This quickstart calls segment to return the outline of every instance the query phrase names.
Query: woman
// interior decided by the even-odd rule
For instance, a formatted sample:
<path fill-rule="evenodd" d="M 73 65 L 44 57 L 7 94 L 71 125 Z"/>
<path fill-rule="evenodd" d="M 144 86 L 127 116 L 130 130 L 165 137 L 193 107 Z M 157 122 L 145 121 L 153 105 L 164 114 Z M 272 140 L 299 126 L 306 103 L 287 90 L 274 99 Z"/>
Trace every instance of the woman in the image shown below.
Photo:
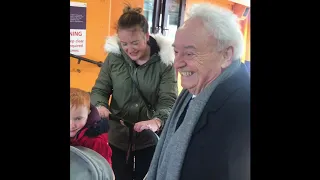
<path fill-rule="evenodd" d="M 141 180 L 147 173 L 155 148 L 157 142 L 150 132 L 143 130 L 159 131 L 163 126 L 177 97 L 177 84 L 175 71 L 172 65 L 174 60 L 174 54 L 171 42 L 161 35 L 149 35 L 148 30 L 148 24 L 146 18 L 140 14 L 143 9 L 137 8 L 125 7 L 117 23 L 117 35 L 108 38 L 105 47 L 108 55 L 91 92 L 91 101 L 98 109 L 99 113 L 102 118 L 109 118 L 110 113 L 130 122 L 135 123 L 133 135 L 134 147 L 132 153 L 128 152 L 129 140 L 129 128 L 113 121 L 109 121 L 110 126 L 109 135 L 109 142 L 113 152 L 112 160 L 113 164 L 113 169 L 117 180 Z M 133 159 L 132 154 L 134 154 L 135 160 L 135 169 L 133 174 Z M 109 98 L 112 93 L 111 103 L 109 107 L 108 103 Z M 132 155 L 127 158 L 127 154 Z M 149 108 L 146 104 L 150 104 Z"/>
<path fill-rule="evenodd" d="M 81 146 L 89 148 L 95 151 L 105 158 L 109 163 L 111 167 L 112 163 L 111 158 L 112 154 L 112 151 L 108 143 L 108 121 L 102 120 L 101 119 L 97 110 L 94 106 L 90 104 L 90 96 L 87 92 L 77 88 L 70 88 L 70 146 Z"/>

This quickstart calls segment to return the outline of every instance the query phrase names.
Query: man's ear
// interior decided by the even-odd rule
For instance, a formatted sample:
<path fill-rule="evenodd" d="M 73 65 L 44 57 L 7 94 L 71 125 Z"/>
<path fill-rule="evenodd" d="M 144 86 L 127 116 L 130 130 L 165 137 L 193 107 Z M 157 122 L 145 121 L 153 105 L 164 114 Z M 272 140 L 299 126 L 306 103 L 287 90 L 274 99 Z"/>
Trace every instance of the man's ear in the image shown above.
<path fill-rule="evenodd" d="M 232 48 L 231 46 L 227 48 L 221 53 L 223 53 L 222 55 L 223 57 L 221 67 L 223 69 L 227 68 L 232 62 L 232 59 L 234 52 L 233 46 Z"/>

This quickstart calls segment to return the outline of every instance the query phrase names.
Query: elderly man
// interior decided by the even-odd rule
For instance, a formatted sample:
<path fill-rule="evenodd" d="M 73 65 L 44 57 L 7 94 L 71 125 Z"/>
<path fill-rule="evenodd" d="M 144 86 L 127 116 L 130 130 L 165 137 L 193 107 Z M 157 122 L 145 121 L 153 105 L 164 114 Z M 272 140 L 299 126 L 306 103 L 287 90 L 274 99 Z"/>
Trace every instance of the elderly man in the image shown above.
<path fill-rule="evenodd" d="M 174 43 L 175 59 L 174 66 L 181 75 L 181 84 L 184 89 L 181 93 L 176 102 L 161 135 L 146 179 L 151 180 L 250 180 L 250 81 L 248 72 L 244 64 L 240 62 L 244 46 L 243 37 L 235 15 L 230 11 L 208 4 L 199 4 L 192 7 L 189 13 L 189 18 L 179 29 L 176 34 Z"/>

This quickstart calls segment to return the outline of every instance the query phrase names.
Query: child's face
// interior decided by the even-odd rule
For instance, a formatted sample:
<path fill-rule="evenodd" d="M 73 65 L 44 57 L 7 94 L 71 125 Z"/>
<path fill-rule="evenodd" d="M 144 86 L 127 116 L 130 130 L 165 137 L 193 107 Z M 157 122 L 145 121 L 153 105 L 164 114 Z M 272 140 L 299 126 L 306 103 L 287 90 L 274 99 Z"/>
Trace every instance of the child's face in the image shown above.
<path fill-rule="evenodd" d="M 83 106 L 80 106 L 76 108 L 74 107 L 71 108 L 71 104 L 70 106 L 70 137 L 74 137 L 80 129 L 82 129 L 85 125 L 87 121 L 88 116 L 90 112 L 87 107 Z"/>

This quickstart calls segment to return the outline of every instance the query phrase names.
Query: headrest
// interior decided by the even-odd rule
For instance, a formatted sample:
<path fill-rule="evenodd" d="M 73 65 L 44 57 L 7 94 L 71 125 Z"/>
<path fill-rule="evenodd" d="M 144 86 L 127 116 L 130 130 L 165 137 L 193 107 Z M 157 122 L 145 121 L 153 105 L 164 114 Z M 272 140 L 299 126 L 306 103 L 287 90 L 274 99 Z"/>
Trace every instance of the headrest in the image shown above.
<path fill-rule="evenodd" d="M 96 152 L 88 148 L 83 147 L 79 146 L 76 147 L 70 146 L 70 180 L 114 180 L 114 175 L 112 169 L 106 159 Z"/>

